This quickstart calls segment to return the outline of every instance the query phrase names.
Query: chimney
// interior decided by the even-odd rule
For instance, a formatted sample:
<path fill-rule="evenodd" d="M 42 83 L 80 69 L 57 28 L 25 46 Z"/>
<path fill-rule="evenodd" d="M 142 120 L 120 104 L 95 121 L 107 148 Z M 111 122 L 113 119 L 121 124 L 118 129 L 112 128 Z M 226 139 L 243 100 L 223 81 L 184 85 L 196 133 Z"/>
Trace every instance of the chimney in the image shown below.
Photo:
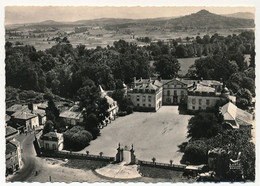
<path fill-rule="evenodd" d="M 203 81 L 203 77 L 201 77 L 201 83 Z"/>
<path fill-rule="evenodd" d="M 161 79 L 163 78 L 159 77 L 159 81 L 163 80 Z"/>
<path fill-rule="evenodd" d="M 196 86 L 196 82 L 194 80 L 193 85 L 194 88 Z"/>
<path fill-rule="evenodd" d="M 140 77 L 141 82 L 142 81 L 142 77 Z"/>
<path fill-rule="evenodd" d="M 221 78 L 220 77 L 220 82 L 223 83 L 223 79 Z"/>

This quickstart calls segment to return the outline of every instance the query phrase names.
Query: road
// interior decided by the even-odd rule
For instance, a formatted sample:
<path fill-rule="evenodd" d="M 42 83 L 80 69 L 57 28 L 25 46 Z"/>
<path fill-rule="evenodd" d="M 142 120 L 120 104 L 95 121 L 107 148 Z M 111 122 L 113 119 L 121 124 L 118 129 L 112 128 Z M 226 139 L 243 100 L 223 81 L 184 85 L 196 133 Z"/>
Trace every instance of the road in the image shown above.
<path fill-rule="evenodd" d="M 33 144 L 34 136 L 33 132 L 32 134 L 28 134 L 27 136 L 24 134 L 22 134 L 16 139 L 20 141 L 22 150 L 22 155 L 23 165 L 22 169 L 18 171 L 15 175 L 11 177 L 8 181 L 12 182 L 17 181 L 25 181 L 34 174 L 35 174 L 36 169 L 39 165 L 37 160 L 36 157 L 36 153 Z"/>

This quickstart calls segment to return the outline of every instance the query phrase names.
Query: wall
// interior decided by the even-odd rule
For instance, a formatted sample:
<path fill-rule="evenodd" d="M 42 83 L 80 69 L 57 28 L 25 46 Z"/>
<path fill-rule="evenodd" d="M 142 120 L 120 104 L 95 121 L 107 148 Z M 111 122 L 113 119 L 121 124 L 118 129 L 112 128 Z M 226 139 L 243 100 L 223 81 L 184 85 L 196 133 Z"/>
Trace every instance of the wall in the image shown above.
<path fill-rule="evenodd" d="M 188 95 L 187 105 L 187 109 L 190 110 L 200 110 L 199 108 L 200 106 L 202 110 L 206 110 L 208 106 L 208 108 L 210 108 L 214 107 L 216 105 L 217 101 L 224 99 L 226 98 L 222 98 L 218 96 L 215 97 L 211 96 L 198 96 Z M 207 100 L 209 100 L 209 104 L 207 105 L 206 99 Z M 201 104 L 199 104 L 199 100 L 201 99 Z M 195 99 L 195 103 L 193 103 L 193 99 Z"/>
<path fill-rule="evenodd" d="M 30 127 L 31 129 L 39 127 L 39 122 L 38 115 L 37 117 L 31 118 L 30 121 Z"/>

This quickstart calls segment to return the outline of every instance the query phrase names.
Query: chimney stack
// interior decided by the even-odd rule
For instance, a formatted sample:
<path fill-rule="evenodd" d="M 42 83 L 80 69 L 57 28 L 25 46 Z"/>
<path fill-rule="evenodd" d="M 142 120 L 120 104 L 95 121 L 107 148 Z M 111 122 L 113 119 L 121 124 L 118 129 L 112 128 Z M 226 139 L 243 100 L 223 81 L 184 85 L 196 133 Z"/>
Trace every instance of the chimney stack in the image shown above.
<path fill-rule="evenodd" d="M 136 86 L 136 77 L 134 77 L 134 84 L 133 82 L 134 85 L 134 89 Z"/>

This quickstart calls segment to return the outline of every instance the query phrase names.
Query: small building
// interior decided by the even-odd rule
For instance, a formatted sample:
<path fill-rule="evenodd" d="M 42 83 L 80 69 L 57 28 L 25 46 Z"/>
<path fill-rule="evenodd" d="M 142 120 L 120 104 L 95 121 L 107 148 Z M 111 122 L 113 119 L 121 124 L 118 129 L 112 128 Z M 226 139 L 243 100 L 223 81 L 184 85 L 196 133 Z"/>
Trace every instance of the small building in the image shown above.
<path fill-rule="evenodd" d="M 133 89 L 129 90 L 127 93 L 127 98 L 132 101 L 135 107 L 135 110 L 146 111 L 157 111 L 162 105 L 162 101 L 163 85 L 159 80 L 145 79 L 140 78 L 142 79 L 136 80 L 134 77 L 134 85 Z"/>
<path fill-rule="evenodd" d="M 76 123 L 81 122 L 83 122 L 83 117 L 82 112 L 80 112 L 78 107 L 79 106 L 75 105 L 73 106 L 68 110 L 66 110 L 60 113 L 59 117 L 63 119 L 67 124 L 76 125 Z"/>
<path fill-rule="evenodd" d="M 10 107 L 6 109 L 6 114 L 10 116 L 16 112 L 20 111 L 18 112 L 20 112 L 29 108 L 28 107 L 27 105 L 17 104 L 15 104 Z"/>
<path fill-rule="evenodd" d="M 253 127 L 254 122 L 252 114 L 249 113 L 241 109 L 237 108 L 237 106 L 230 102 L 226 104 L 220 109 L 220 110 L 224 118 L 224 122 L 223 124 L 227 127 L 235 129 L 246 129 L 251 136 L 252 125 Z"/>
<path fill-rule="evenodd" d="M 99 86 L 99 93 L 101 98 L 105 98 L 107 101 L 107 102 L 109 105 L 108 111 L 109 113 L 108 119 L 110 120 L 114 120 L 115 119 L 119 109 L 116 101 L 114 101 L 114 99 L 107 95 L 107 91 L 106 93 L 100 85 Z"/>
<path fill-rule="evenodd" d="M 16 171 L 20 169 L 22 166 L 21 152 L 20 143 L 16 140 L 9 140 L 11 141 L 6 141 L 6 151 L 5 155 L 6 159 L 6 175 L 12 174 Z"/>
<path fill-rule="evenodd" d="M 6 129 L 5 134 L 5 139 L 7 140 L 11 140 L 12 139 L 19 134 L 19 130 L 16 129 L 10 126 L 6 126 L 5 129 Z"/>
<path fill-rule="evenodd" d="M 57 133 L 56 131 L 54 132 L 50 132 L 45 134 L 41 136 L 39 142 L 42 149 L 46 150 L 61 151 L 63 148 L 63 143 L 64 139 L 63 138 L 63 134 L 61 133 Z"/>
<path fill-rule="evenodd" d="M 28 131 L 29 130 L 35 129 L 35 128 L 39 127 L 39 120 L 37 114 L 30 113 L 22 111 L 23 112 L 17 112 L 13 114 L 12 113 L 11 119 L 14 123 L 18 123 L 20 126 L 24 126 L 24 130 Z"/>

